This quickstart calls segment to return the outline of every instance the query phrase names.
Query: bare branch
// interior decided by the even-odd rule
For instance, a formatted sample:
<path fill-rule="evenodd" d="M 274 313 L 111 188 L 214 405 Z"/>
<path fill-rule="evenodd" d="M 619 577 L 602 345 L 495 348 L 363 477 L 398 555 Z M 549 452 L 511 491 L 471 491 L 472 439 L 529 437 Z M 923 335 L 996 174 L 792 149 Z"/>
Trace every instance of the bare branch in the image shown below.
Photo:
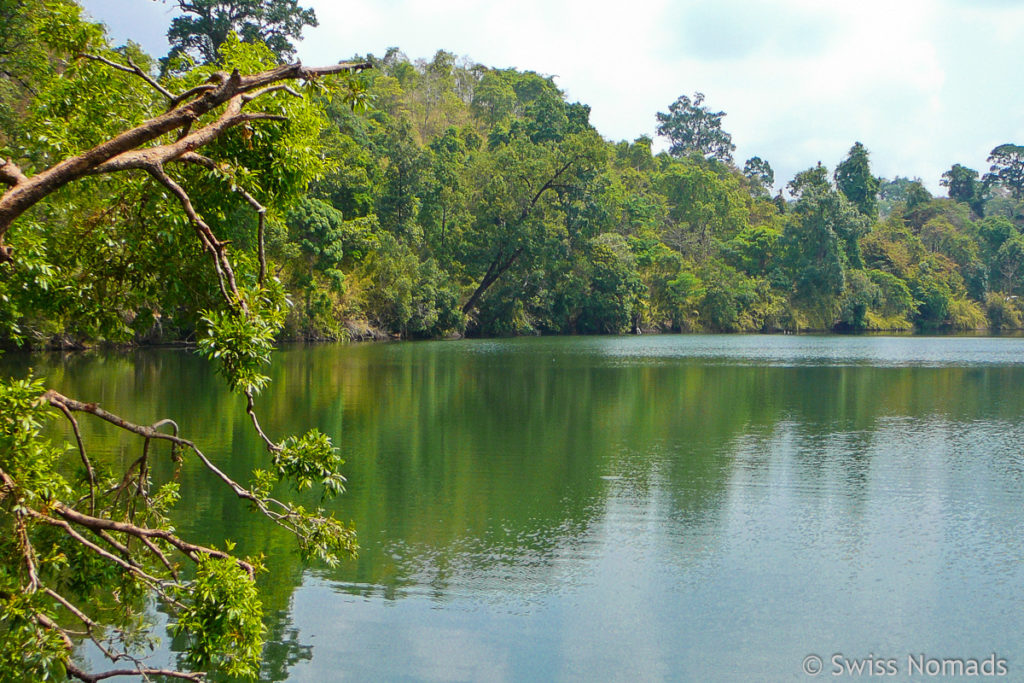
<path fill-rule="evenodd" d="M 244 311 L 245 303 L 239 295 L 231 263 L 224 253 L 224 244 L 217 239 L 209 225 L 205 223 L 195 210 L 188 193 L 159 166 L 153 166 L 146 169 L 156 180 L 160 182 L 174 194 L 199 235 L 201 241 L 206 249 L 213 257 L 222 294 L 227 302 L 231 305 L 240 305 Z"/>
<path fill-rule="evenodd" d="M 57 601 L 81 621 L 90 629 L 97 627 L 99 625 L 85 614 L 68 600 L 47 586 L 43 591 L 52 598 Z"/>
<path fill-rule="evenodd" d="M 270 86 L 254 92 L 248 93 L 242 97 L 243 105 L 261 96 L 275 92 L 282 91 L 297 98 L 302 98 L 301 94 L 297 92 L 289 86 L 284 84 L 277 84 L 279 85 Z"/>
<path fill-rule="evenodd" d="M 159 588 L 160 580 L 150 575 L 140 568 L 113 554 L 92 542 L 77 532 L 68 522 L 56 519 L 34 510 L 29 510 L 28 514 L 34 518 L 52 526 L 63 528 L 68 535 L 90 550 L 128 571 L 135 574 L 155 588 Z"/>
<path fill-rule="evenodd" d="M 254 112 L 237 115 L 232 121 L 232 125 L 254 121 L 266 120 L 277 121 L 287 121 L 288 117 L 281 115 L 272 114 L 264 112 Z"/>
<path fill-rule="evenodd" d="M 251 564 L 236 558 L 225 552 L 187 542 L 166 530 L 141 527 L 126 522 L 122 522 L 86 515 L 57 502 L 53 507 L 58 515 L 67 521 L 92 530 L 107 530 L 122 533 L 139 538 L 156 538 L 167 542 L 179 550 L 195 562 L 201 555 L 233 560 L 253 578 L 256 571 Z"/>
<path fill-rule="evenodd" d="M 77 421 L 65 405 L 60 405 L 59 408 L 64 414 L 70 423 L 76 440 L 82 462 L 86 470 L 89 482 L 90 498 L 90 512 L 95 514 L 95 473 L 90 461 L 87 456 Z"/>
<path fill-rule="evenodd" d="M 45 615 L 37 613 L 35 616 L 37 622 L 44 627 L 55 631 L 60 635 L 66 647 L 69 651 L 73 651 L 73 643 L 70 637 L 66 631 L 58 626 L 57 624 Z"/>
<path fill-rule="evenodd" d="M 233 490 L 237 496 L 250 501 L 266 516 L 292 531 L 296 531 L 292 526 L 282 523 L 291 509 L 278 501 L 268 500 L 285 509 L 286 513 L 277 513 L 269 509 L 264 501 L 236 482 L 213 464 L 192 441 L 173 435 L 161 432 L 152 426 L 145 426 L 134 424 L 101 408 L 94 403 L 83 403 L 62 395 L 53 390 L 47 390 L 40 399 L 52 405 L 65 404 L 70 411 L 89 413 L 122 429 L 146 438 L 165 440 L 192 451 L 204 465 L 210 471 Z M 0 469 L 3 482 L 13 488 L 15 483 Z M 160 421 L 158 425 L 170 421 Z"/>
<path fill-rule="evenodd" d="M 21 183 L 28 182 L 28 178 L 24 174 L 18 166 L 9 160 L 0 158 L 0 182 L 13 186 Z"/>
<path fill-rule="evenodd" d="M 262 286 L 266 277 L 267 267 L 265 248 L 265 220 L 266 208 L 248 192 L 236 183 L 232 183 L 232 190 L 239 194 L 256 210 L 258 217 L 258 228 L 257 232 L 258 242 L 258 255 L 260 267 L 258 278 L 258 283 Z M 225 168 L 219 167 L 214 160 L 194 152 L 187 152 L 180 157 L 179 161 L 196 164 L 215 171 L 227 172 Z"/>
<path fill-rule="evenodd" d="M 169 100 L 174 100 L 175 96 L 151 77 L 142 69 L 132 61 L 130 57 L 127 58 L 128 66 L 123 65 L 98 55 L 86 54 L 80 54 L 80 57 L 99 62 L 116 69 L 129 73 L 135 74 L 144 80 L 152 87 Z"/>
<path fill-rule="evenodd" d="M 16 528 L 19 543 L 26 566 L 29 579 L 27 590 L 31 592 L 35 591 L 41 585 L 37 573 L 33 547 L 27 533 L 23 516 L 19 517 Z"/>
<path fill-rule="evenodd" d="M 111 678 L 125 676 L 162 676 L 170 678 L 200 682 L 205 680 L 205 672 L 190 673 L 171 670 L 144 668 L 112 670 L 95 674 L 90 674 L 79 668 L 68 660 L 65 665 L 68 674 L 86 683 L 92 683 Z"/>
<path fill-rule="evenodd" d="M 216 89 L 219 85 L 212 83 L 206 83 L 195 87 L 171 99 L 170 105 L 168 111 L 175 108 L 185 101 L 191 98 Z"/>
<path fill-rule="evenodd" d="M 257 281 L 260 287 L 264 286 L 267 270 L 267 261 L 265 247 L 265 211 L 258 211 L 258 229 L 257 231 L 258 245 L 259 272 Z"/>
<path fill-rule="evenodd" d="M 255 413 L 254 404 L 254 397 L 251 390 L 246 390 L 245 394 L 247 398 L 247 412 L 251 419 L 255 430 L 267 446 L 268 451 L 273 452 L 281 451 L 281 447 L 267 436 L 262 429 Z"/>
<path fill-rule="evenodd" d="M 195 164 L 206 168 L 210 170 L 220 172 L 225 174 L 230 173 L 230 167 L 226 164 L 222 164 L 218 165 L 214 160 L 194 152 L 186 152 L 177 160 L 182 162 Z M 233 184 L 232 190 L 244 198 L 247 203 L 260 214 L 265 214 L 266 208 L 248 192 L 243 188 L 237 184 Z"/>
<path fill-rule="evenodd" d="M 150 540 L 147 537 L 143 536 L 138 538 L 161 562 L 168 570 L 175 580 L 179 580 L 179 575 L 177 569 L 169 560 L 163 552 Z"/>
<path fill-rule="evenodd" d="M 90 531 L 107 543 L 112 547 L 123 555 L 127 561 L 135 566 L 141 566 L 138 562 L 132 559 L 130 550 L 126 545 L 119 542 L 101 529 L 92 529 L 91 527 Z"/>

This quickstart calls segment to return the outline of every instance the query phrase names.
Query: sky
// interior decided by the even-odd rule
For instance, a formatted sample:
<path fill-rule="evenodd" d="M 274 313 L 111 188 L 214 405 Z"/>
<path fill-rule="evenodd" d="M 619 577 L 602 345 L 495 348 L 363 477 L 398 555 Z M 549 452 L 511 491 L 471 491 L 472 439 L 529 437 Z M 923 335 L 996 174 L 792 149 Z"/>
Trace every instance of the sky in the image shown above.
<path fill-rule="evenodd" d="M 939 185 L 941 174 L 957 162 L 985 173 L 989 150 L 1002 143 L 1024 143 L 1024 2 L 1013 0 L 634 0 L 627 3 L 586 0 L 429 0 L 299 0 L 316 11 L 320 26 L 306 30 L 297 52 L 304 64 L 321 65 L 369 53 L 381 56 L 394 45 L 412 59 L 430 59 L 440 48 L 493 68 L 513 67 L 552 76 L 570 100 L 591 105 L 591 122 L 605 138 L 617 141 L 655 134 L 657 111 L 665 111 L 680 94 L 705 93 L 705 106 L 726 113 L 722 127 L 732 135 L 737 165 L 753 155 L 768 160 L 775 170 L 777 187 L 819 161 L 833 170 L 856 140 L 867 146 L 876 176 L 920 178 L 935 195 L 946 195 Z M 173 3 L 162 0 L 79 0 L 93 18 L 106 24 L 116 45 L 132 38 L 157 57 L 167 53 L 165 34 L 173 14 Z"/>

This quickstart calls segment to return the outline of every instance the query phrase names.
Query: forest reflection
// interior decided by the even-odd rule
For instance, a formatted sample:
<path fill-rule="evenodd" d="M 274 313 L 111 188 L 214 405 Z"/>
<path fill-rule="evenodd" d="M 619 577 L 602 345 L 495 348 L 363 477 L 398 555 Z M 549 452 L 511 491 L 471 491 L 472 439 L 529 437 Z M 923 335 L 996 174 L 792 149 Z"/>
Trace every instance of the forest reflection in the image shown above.
<path fill-rule="evenodd" d="M 900 494 L 899 482 L 921 465 L 900 461 L 900 443 L 919 449 L 924 441 L 946 467 L 960 463 L 957 454 L 976 448 L 979 434 L 994 444 L 1019 437 L 1024 366 L 1015 364 L 804 362 L 758 364 L 728 349 L 759 338 L 737 338 L 720 353 L 701 352 L 700 343 L 723 344 L 711 337 L 690 339 L 696 352 L 664 354 L 617 340 L 546 339 L 288 347 L 274 357 L 271 388 L 258 400 L 264 427 L 276 436 L 318 428 L 336 440 L 345 455 L 348 492 L 332 504 L 339 517 L 355 522 L 361 545 L 359 558 L 337 568 L 313 567 L 315 580 L 352 596 L 397 600 L 414 595 L 440 603 L 462 599 L 532 602 L 582 580 L 589 561 L 615 543 L 629 545 L 658 525 L 659 554 L 677 578 L 726 551 L 720 545 L 755 536 L 776 522 L 769 519 L 737 521 L 737 510 L 752 501 L 842 515 L 841 529 L 806 519 L 806 534 L 839 534 L 851 548 L 871 537 L 862 518 L 871 497 Z M 204 361 L 184 349 L 31 357 L 56 389 L 144 423 L 169 416 L 232 476 L 242 480 L 268 459 L 245 417 L 242 401 L 228 393 Z M 183 496 L 174 520 L 180 530 L 204 543 L 236 542 L 243 555 L 264 555 L 268 571 L 260 579 L 271 634 L 264 679 L 285 680 L 291 666 L 312 656 L 290 609 L 293 592 L 307 577 L 289 535 L 265 521 L 255 520 L 230 492 L 188 461 L 180 473 Z M 95 459 L 122 462 L 134 457 L 140 445 L 94 422 L 84 423 Z M 971 475 L 1021 483 L 1020 459 L 998 458 Z M 2 363 L 23 372 L 30 359 L 8 356 Z M 173 473 L 166 457 L 153 475 L 166 478 Z"/>

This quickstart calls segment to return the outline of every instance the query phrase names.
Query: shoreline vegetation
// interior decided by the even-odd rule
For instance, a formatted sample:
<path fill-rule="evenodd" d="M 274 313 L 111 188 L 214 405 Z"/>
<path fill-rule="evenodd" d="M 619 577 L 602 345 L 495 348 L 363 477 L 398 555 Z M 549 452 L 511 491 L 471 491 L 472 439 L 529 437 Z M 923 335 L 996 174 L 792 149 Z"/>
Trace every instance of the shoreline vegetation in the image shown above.
<path fill-rule="evenodd" d="M 181 536 L 171 513 L 195 478 L 178 476 L 185 461 L 261 524 L 282 529 L 304 563 L 353 560 L 359 548 L 353 525 L 337 517 L 328 500 L 344 492 L 343 457 L 328 433 L 276 434 L 275 411 L 263 412 L 272 354 L 281 340 L 418 339 L 679 332 L 920 331 L 1024 328 L 1024 147 L 1007 142 L 987 152 L 987 173 L 956 164 L 941 176 L 949 198 L 933 198 L 920 179 L 875 177 L 861 142 L 830 170 L 819 162 L 784 183 L 760 156 L 739 163 L 721 111 L 710 109 L 702 92 L 682 96 L 651 118 L 669 148 L 656 154 L 652 137 L 607 141 L 590 123 L 590 106 L 567 100 L 550 75 L 482 65 L 445 51 L 413 61 L 396 48 L 314 68 L 295 62 L 292 43 L 317 17 L 293 0 L 176 0 L 167 57 L 149 56 L 135 43 L 114 47 L 74 0 L 0 2 L 0 319 L 0 346 L 73 348 L 188 343 L 210 362 L 233 395 L 239 423 L 262 452 L 250 471 L 235 473 L 230 451 L 207 454 L 187 428 L 187 417 L 208 407 L 190 397 L 182 415 L 139 415 L 144 405 L 102 405 L 57 393 L 50 377 L 2 378 L 0 398 L 0 679 L 93 681 L 127 675 L 198 681 L 209 675 L 252 678 L 262 673 L 268 622 L 256 577 L 265 571 L 264 555 L 244 556 L 230 539 Z M 178 655 L 173 670 L 149 667 L 150 639 L 164 629 L 150 617 L 159 603 Z M 113 458 L 94 446 L 99 423 L 130 443 Z M 110 670 L 86 671 L 76 655 L 90 640 Z M 46 425 L 56 419 L 67 430 L 64 443 L 50 441 Z"/>
<path fill-rule="evenodd" d="M 276 295 L 289 301 L 276 341 L 396 339 L 653 332 L 998 331 L 1024 328 L 1024 200 L 1024 147 L 1007 143 L 989 151 L 985 174 L 957 163 L 940 179 L 950 197 L 933 198 L 920 179 L 875 177 L 866 147 L 856 142 L 831 171 L 820 162 L 781 185 L 765 159 L 733 160 L 732 136 L 723 128 L 726 113 L 709 109 L 702 93 L 681 96 L 654 119 L 669 148 L 656 154 L 652 137 L 610 142 L 591 126 L 587 104 L 568 101 L 549 75 L 484 66 L 442 50 L 429 59 L 412 60 L 393 47 L 383 56 L 357 55 L 351 60 L 372 66 L 310 96 L 300 130 L 282 130 L 302 169 L 264 192 L 265 226 L 259 247 Z M 19 262 L 0 287 L 4 341 L 40 347 L 194 341 L 217 297 L 203 252 L 184 242 L 175 220 L 160 215 L 150 198 L 153 184 L 84 179 L 32 216 L 40 230 L 8 236 L 14 251 L 35 259 Z M 3 141 L 49 158 L 101 134 L 88 106 L 67 109 L 76 82 L 95 81 L 104 65 L 78 59 L 27 91 L 7 93 L 0 114 Z M 257 247 L 246 202 L 215 188 L 204 197 L 197 177 L 188 184 L 199 212 L 241 265 L 251 269 Z M 108 96 L 138 97 L 137 83 L 102 73 Z M 130 45 L 122 53 L 153 70 L 168 69 Z M 270 121 L 243 131 L 234 144 L 250 148 Z M 256 155 L 247 174 L 267 173 Z M 171 264 L 161 256 L 169 248 L 182 255 Z"/>

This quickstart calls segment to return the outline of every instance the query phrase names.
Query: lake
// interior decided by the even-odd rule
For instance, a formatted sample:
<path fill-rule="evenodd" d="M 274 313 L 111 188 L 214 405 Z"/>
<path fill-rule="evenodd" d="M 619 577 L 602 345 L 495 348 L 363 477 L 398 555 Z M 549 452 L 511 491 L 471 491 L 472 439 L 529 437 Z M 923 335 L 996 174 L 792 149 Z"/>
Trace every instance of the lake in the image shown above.
<path fill-rule="evenodd" d="M 445 681 L 802 681 L 887 675 L 888 680 L 969 680 L 970 667 L 1002 666 L 1013 681 L 1024 675 L 1024 338 L 667 335 L 611 338 L 559 338 L 287 347 L 274 357 L 271 387 L 258 403 L 265 428 L 276 437 L 317 427 L 333 437 L 345 455 L 348 492 L 329 505 L 359 530 L 360 557 L 335 569 L 301 566 L 289 536 L 255 518 L 191 463 L 183 469 L 177 528 L 207 543 L 235 539 L 244 554 L 266 553 L 269 571 L 261 579 L 271 635 L 264 680 Z M 187 435 L 239 480 L 266 459 L 241 408 L 204 361 L 184 349 L 32 357 L 31 362 L 59 390 L 142 423 L 173 416 Z M 133 458 L 140 444 L 90 422 L 94 457 L 117 463 Z M 24 368 L 30 359 L 8 355 L 4 368 Z"/>

